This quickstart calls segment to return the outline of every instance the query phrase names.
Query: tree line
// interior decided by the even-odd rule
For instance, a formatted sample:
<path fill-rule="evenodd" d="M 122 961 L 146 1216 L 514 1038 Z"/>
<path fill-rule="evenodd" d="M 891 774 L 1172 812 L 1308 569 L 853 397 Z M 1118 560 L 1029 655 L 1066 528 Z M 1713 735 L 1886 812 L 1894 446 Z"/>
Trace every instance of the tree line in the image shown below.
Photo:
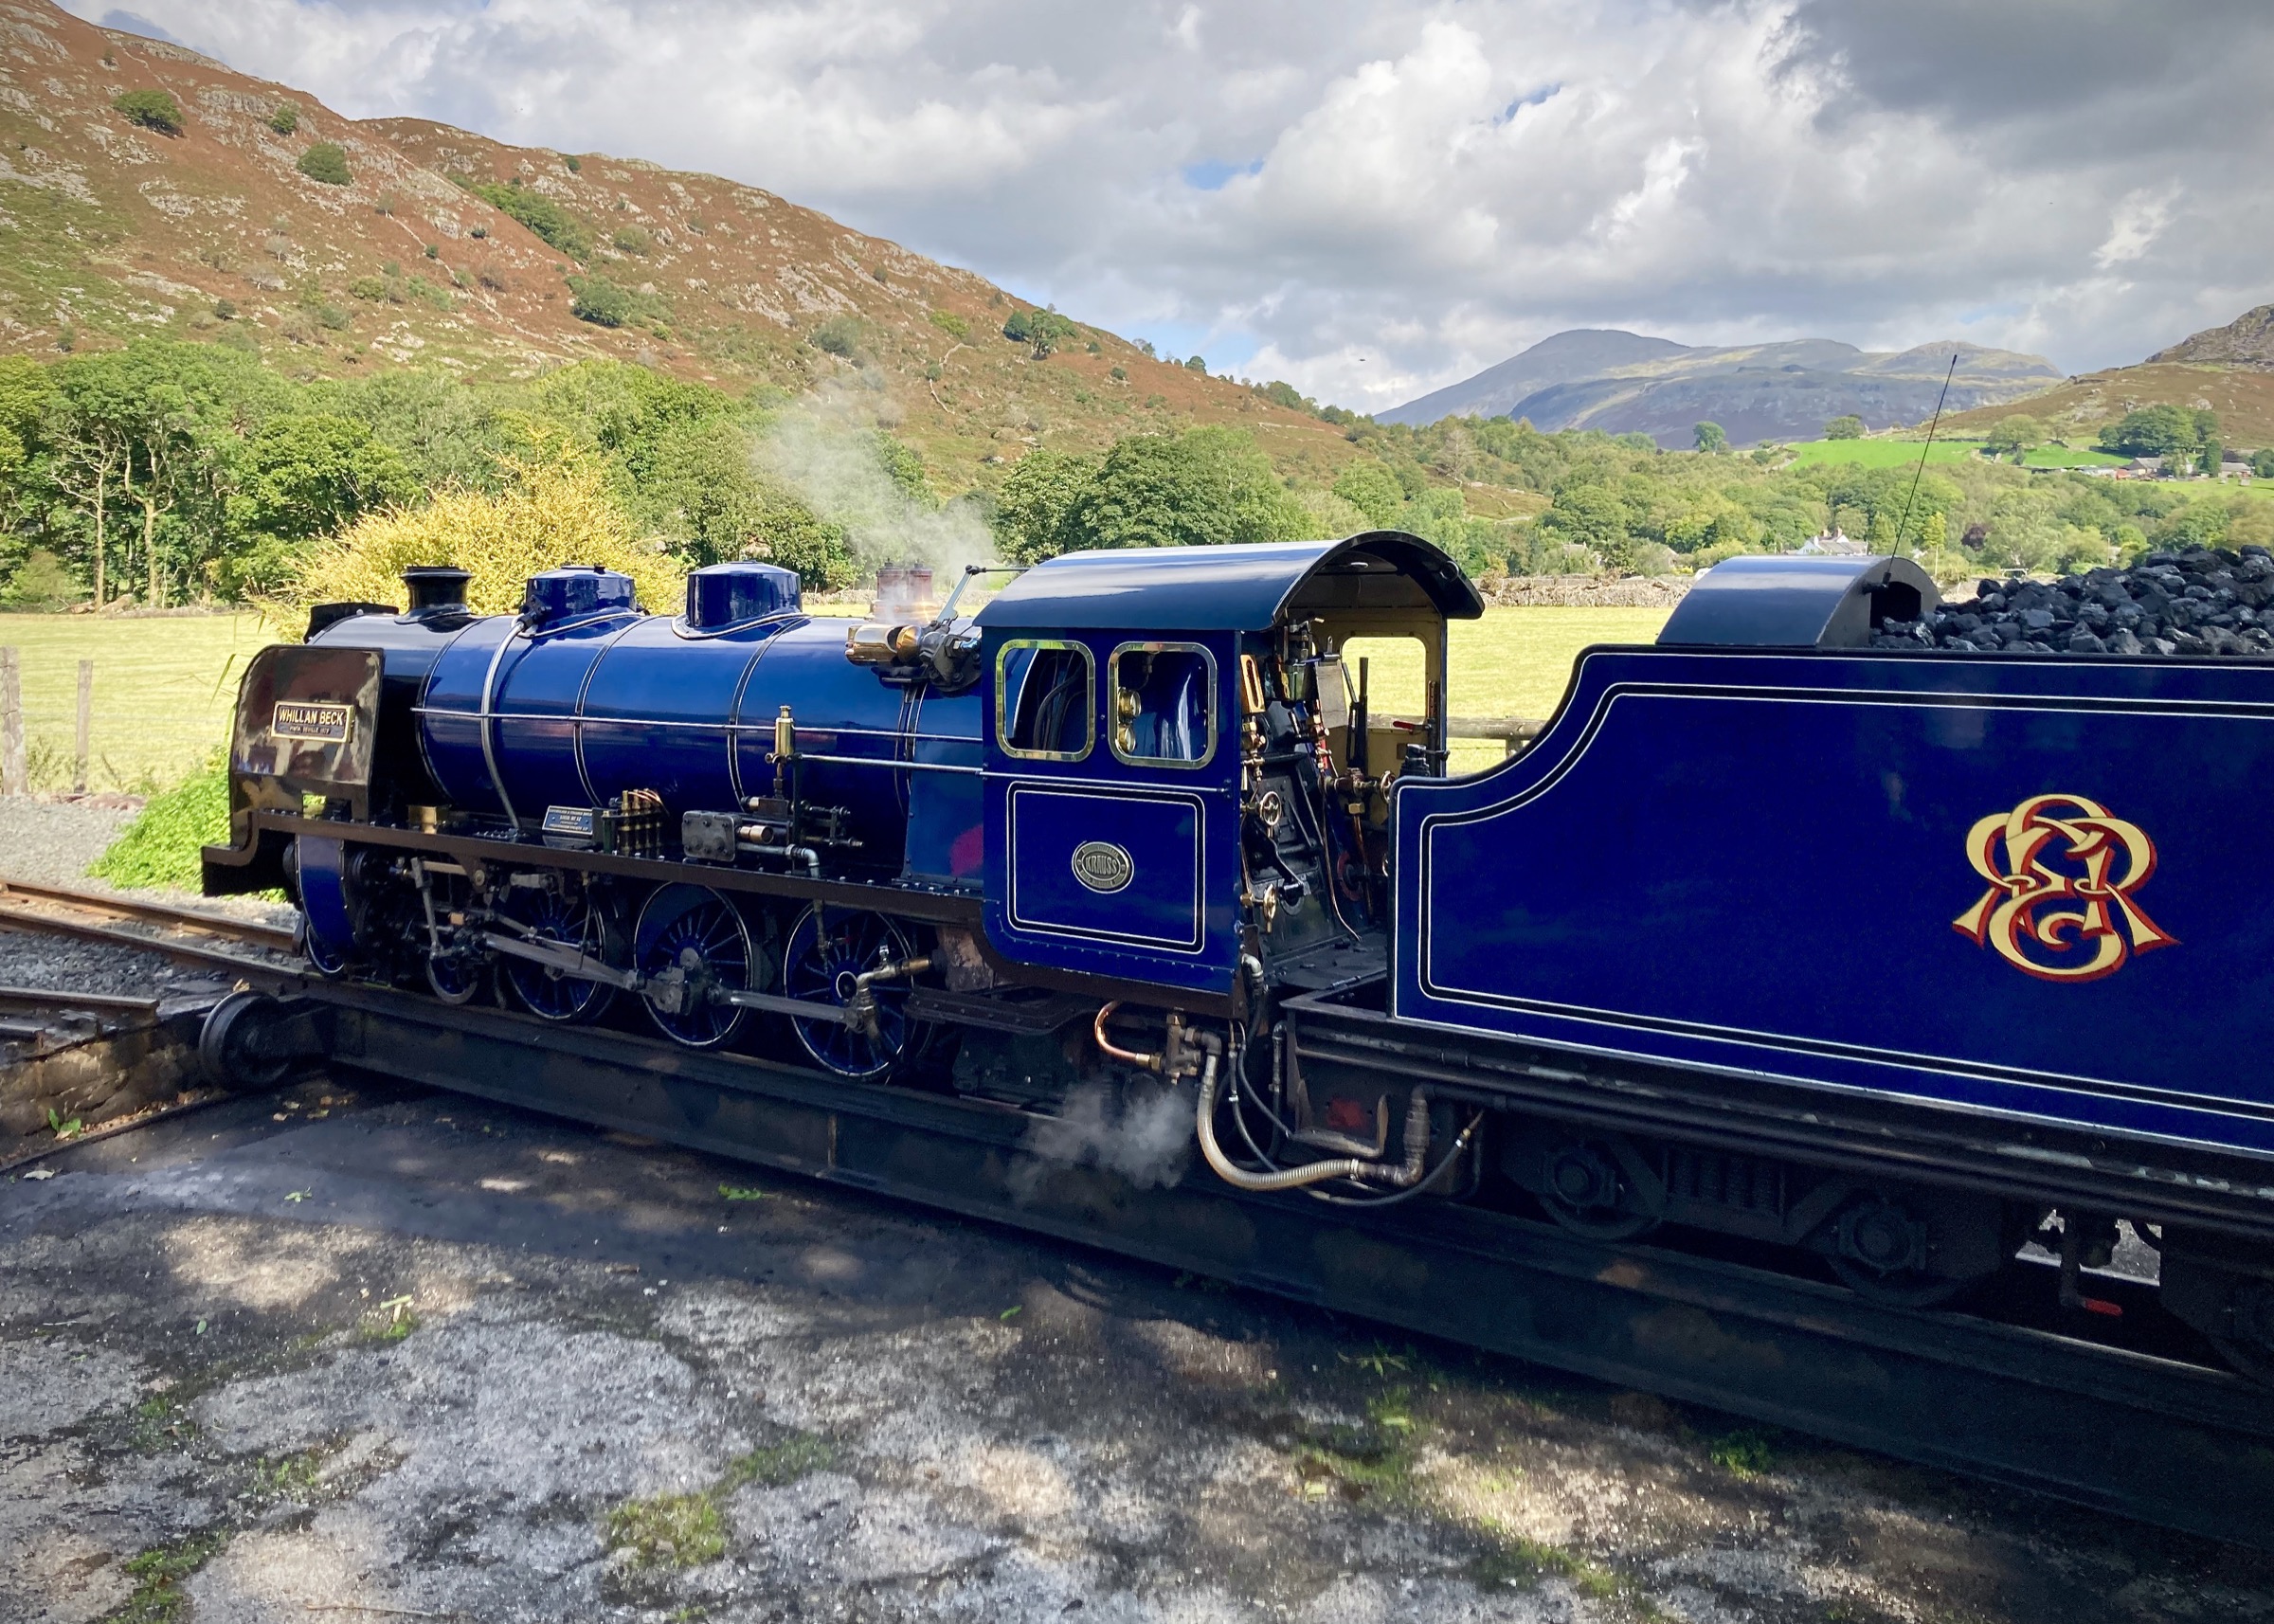
<path fill-rule="evenodd" d="M 45 363 L 0 357 L 0 594 L 18 607 L 158 605 L 192 601 L 242 601 L 280 591 L 315 545 L 373 514 L 423 506 L 443 493 L 500 494 L 531 461 L 588 458 L 629 523 L 685 568 L 746 555 L 773 558 L 819 586 L 846 586 L 857 572 L 844 534 L 763 468 L 756 442 L 788 398 L 777 390 L 737 398 L 625 363 L 593 361 L 565 367 L 523 385 L 468 386 L 439 371 L 394 371 L 357 381 L 289 381 L 227 347 L 145 340 L 116 351 Z M 880 437 L 875 455 L 889 476 L 909 479 L 911 452 Z"/>
<path fill-rule="evenodd" d="M 1524 420 L 1460 418 L 1420 427 L 1359 420 L 1345 429 L 1349 440 L 1412 491 L 1450 483 L 1469 492 L 1512 491 L 1539 507 L 1529 522 L 1475 538 L 1489 550 L 1507 546 L 1502 566 L 1513 574 L 1594 567 L 1649 571 L 1702 568 L 1741 553 L 1790 551 L 1834 527 L 1879 551 L 1897 550 L 1940 561 L 1946 572 L 2082 569 L 2121 562 L 2153 548 L 2274 543 L 2274 499 L 2229 485 L 2115 479 L 1974 460 L 1928 465 L 1914 486 L 1915 466 L 1873 467 L 1858 462 L 1797 463 L 1784 445 L 1708 452 L 1662 450 L 1646 435 L 1540 431 Z M 2213 420 L 2193 426 L 2215 443 Z M 1476 573 L 1479 560 L 1472 550 L 1463 560 Z"/>
<path fill-rule="evenodd" d="M 768 557 L 821 588 L 850 586 L 862 571 L 842 524 L 769 468 L 761 447 L 791 399 L 766 388 L 739 397 L 623 362 L 584 361 L 517 384 L 470 385 L 439 370 L 393 370 L 358 380 L 287 380 L 240 350 L 153 340 L 50 362 L 0 358 L 0 600 L 17 607 L 153 604 L 283 597 L 327 541 L 382 514 L 422 511 L 444 496 L 514 501 L 532 524 L 528 470 L 576 461 L 590 478 L 541 486 L 607 502 L 611 527 L 680 569 L 731 558 Z M 1289 475 L 1245 431 L 1221 425 L 1128 435 L 1097 452 L 1038 447 L 986 485 L 948 493 L 911 446 L 871 430 L 857 451 L 916 507 L 962 503 L 987 523 L 1002 557 L 1027 563 L 1076 549 L 1262 541 L 1401 528 L 1439 544 L 1473 575 L 1698 568 L 1740 553 L 1787 551 L 1834 526 L 1877 550 L 1904 550 L 1965 569 L 2073 569 L 2123 561 L 2152 547 L 2274 543 L 2274 502 L 2227 486 L 2103 479 L 1971 460 L 1912 468 L 1794 462 L 1787 448 L 1665 452 L 1645 436 L 1540 430 L 1523 420 L 1461 418 L 1416 428 L 1334 412 L 1347 447 L 1331 475 Z M 2149 407 L 2109 426 L 2110 444 L 2161 435 L 2167 455 L 2211 457 L 2218 426 L 2209 414 Z M 1062 338 L 1048 323 L 1028 343 Z"/>

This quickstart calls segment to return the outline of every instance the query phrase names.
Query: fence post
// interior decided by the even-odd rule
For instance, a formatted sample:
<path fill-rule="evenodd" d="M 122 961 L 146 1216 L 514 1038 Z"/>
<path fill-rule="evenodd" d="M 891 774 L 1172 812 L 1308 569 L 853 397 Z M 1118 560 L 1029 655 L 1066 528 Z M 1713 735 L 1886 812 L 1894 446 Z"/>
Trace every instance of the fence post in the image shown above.
<path fill-rule="evenodd" d="M 23 796 L 28 788 L 18 649 L 0 646 L 0 795 Z"/>
<path fill-rule="evenodd" d="M 75 743 L 74 793 L 84 795 L 88 786 L 88 766 L 91 749 L 91 721 L 94 663 L 90 658 L 79 661 Z"/>

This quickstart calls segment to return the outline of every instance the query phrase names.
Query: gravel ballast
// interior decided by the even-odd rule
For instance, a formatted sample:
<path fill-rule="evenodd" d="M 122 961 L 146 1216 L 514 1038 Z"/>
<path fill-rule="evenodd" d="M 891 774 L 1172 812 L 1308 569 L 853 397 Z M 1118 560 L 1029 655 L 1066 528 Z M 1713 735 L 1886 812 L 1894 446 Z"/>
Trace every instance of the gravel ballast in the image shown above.
<path fill-rule="evenodd" d="M 86 878 L 86 870 L 136 817 L 139 806 L 92 803 L 82 801 L 50 801 L 21 797 L 0 797 L 0 876 L 48 886 L 97 889 L 100 883 Z"/>

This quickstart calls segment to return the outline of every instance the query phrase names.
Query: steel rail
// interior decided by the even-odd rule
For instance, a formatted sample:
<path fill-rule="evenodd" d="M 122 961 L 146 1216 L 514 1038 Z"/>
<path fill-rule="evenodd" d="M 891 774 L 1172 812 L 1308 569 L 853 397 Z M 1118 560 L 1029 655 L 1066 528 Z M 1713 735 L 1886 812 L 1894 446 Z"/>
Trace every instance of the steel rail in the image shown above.
<path fill-rule="evenodd" d="M 179 963 L 225 971 L 244 983 L 274 990 L 289 989 L 299 983 L 305 971 L 196 943 L 150 935 L 80 916 L 11 906 L 0 895 L 0 928 L 60 936 L 160 955 Z"/>
<path fill-rule="evenodd" d="M 14 896 L 110 914 L 174 928 L 194 929 L 281 952 L 298 953 L 293 930 L 199 910 L 135 898 L 47 886 L 0 875 L 0 899 Z"/>
<path fill-rule="evenodd" d="M 2031 1323 L 1875 1306 L 1833 1286 L 1649 1245 L 1598 1243 L 1479 1207 L 1433 1202 L 1379 1215 L 1229 1190 L 1195 1172 L 1172 1188 L 1138 1190 L 1105 1169 L 1037 1163 L 1028 1148 L 1034 1117 L 1010 1106 L 874 1085 L 851 1085 L 781 1062 L 692 1051 L 604 1029 L 543 1027 L 532 1018 L 354 987 L 321 984 L 287 1001 L 229 1001 L 215 1012 L 207 1048 L 261 1072 L 293 1056 L 648 1136 L 1241 1283 L 1260 1290 L 2192 1533 L 2274 1550 L 2274 1416 L 2262 1387 L 2208 1363 L 2086 1341 Z M 2017 1293 L 2044 1285 L 2025 1271 Z"/>
<path fill-rule="evenodd" d="M 33 1014 L 45 1013 L 50 1010 L 126 1017 L 156 1017 L 162 1004 L 158 999 L 79 992 L 58 988 L 0 986 L 0 1009 Z"/>

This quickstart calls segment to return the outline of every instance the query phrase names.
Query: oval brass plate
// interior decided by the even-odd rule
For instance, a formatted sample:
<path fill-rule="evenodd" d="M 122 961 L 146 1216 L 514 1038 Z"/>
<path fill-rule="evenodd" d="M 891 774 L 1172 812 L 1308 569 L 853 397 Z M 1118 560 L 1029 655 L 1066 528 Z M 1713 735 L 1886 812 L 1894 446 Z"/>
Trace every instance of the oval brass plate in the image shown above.
<path fill-rule="evenodd" d="M 1130 884 L 1134 872 L 1133 858 L 1126 849 L 1108 841 L 1089 840 L 1077 845 L 1072 856 L 1072 869 L 1077 880 L 1093 893 L 1108 894 L 1117 893 Z"/>

